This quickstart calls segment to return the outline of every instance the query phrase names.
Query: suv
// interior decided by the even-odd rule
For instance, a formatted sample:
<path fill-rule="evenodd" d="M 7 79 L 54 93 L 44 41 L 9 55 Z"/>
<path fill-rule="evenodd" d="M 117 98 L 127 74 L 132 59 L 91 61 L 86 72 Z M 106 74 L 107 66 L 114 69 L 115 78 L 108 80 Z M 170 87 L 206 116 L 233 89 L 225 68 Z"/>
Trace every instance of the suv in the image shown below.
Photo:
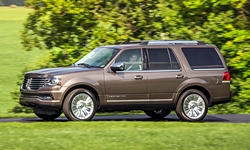
<path fill-rule="evenodd" d="M 65 115 L 69 120 L 91 120 L 97 111 L 119 111 L 142 110 L 149 116 L 153 118 L 162 118 L 166 116 L 174 109 L 180 119 L 186 121 L 201 121 L 206 115 L 209 107 L 219 103 L 229 102 L 231 100 L 230 85 L 230 75 L 224 60 L 217 47 L 196 41 L 177 40 L 175 41 L 147 41 L 129 42 L 118 45 L 101 46 L 95 49 L 74 64 L 70 67 L 37 70 L 26 73 L 21 89 L 20 105 L 21 104 L 32 108 L 37 116 L 45 120 L 52 120 L 59 117 L 63 111 Z"/>

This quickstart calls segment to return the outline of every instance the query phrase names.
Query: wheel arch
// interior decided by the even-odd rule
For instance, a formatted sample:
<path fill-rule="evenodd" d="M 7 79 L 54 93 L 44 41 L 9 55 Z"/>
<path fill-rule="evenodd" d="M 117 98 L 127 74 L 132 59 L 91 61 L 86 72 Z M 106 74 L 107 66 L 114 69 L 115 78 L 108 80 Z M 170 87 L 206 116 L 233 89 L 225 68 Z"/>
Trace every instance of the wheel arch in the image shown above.
<path fill-rule="evenodd" d="M 77 89 L 81 88 L 86 89 L 93 93 L 97 101 L 98 106 L 99 108 L 100 102 L 100 97 L 97 90 L 91 86 L 90 85 L 82 84 L 77 84 L 79 85 L 75 85 L 67 89 L 64 95 L 63 96 L 62 100 L 62 104 L 61 108 L 62 107 L 65 100 L 65 99 L 70 92 L 76 89 Z"/>
<path fill-rule="evenodd" d="M 200 85 L 191 85 L 193 86 L 189 86 L 184 88 L 180 90 L 180 93 L 179 91 L 175 99 L 175 107 L 177 103 L 178 102 L 181 95 L 188 90 L 193 89 L 195 89 L 201 91 L 206 97 L 208 101 L 209 106 L 211 102 L 211 95 L 209 91 L 204 87 Z"/>

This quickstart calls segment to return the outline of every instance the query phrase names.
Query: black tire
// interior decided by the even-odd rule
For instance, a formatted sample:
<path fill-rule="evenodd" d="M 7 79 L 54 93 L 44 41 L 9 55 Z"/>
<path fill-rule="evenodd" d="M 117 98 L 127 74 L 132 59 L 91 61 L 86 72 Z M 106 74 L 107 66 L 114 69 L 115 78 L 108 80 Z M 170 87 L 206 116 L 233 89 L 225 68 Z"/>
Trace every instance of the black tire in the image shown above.
<path fill-rule="evenodd" d="M 66 97 L 63 104 L 63 111 L 65 115 L 69 120 L 74 121 L 86 121 L 91 120 L 94 116 L 96 112 L 97 108 L 97 102 L 96 98 L 93 93 L 88 90 L 80 88 L 78 89 L 76 89 L 70 92 Z M 72 103 L 72 101 L 74 98 L 76 96 L 80 94 L 83 94 L 81 93 L 86 94 L 91 97 L 91 98 L 93 102 L 93 111 L 89 117 L 82 119 L 83 118 L 78 118 L 72 111 L 71 107 Z"/>
<path fill-rule="evenodd" d="M 61 114 L 61 112 L 57 112 L 46 114 L 42 114 L 38 112 L 34 111 L 35 115 L 40 118 L 47 121 L 52 121 L 59 117 Z"/>
<path fill-rule="evenodd" d="M 207 97 L 200 91 L 195 89 L 191 89 L 186 91 L 180 96 L 180 97 L 177 103 L 176 109 L 176 113 L 180 120 L 185 121 L 195 122 L 196 121 L 200 121 L 207 115 L 208 107 L 208 102 Z M 200 96 L 201 97 L 203 101 L 205 106 L 204 109 L 203 114 L 202 112 L 199 118 L 197 115 L 197 118 L 192 118 L 187 115 L 184 111 L 184 108 L 183 107 L 185 98 L 186 98 L 192 94 L 195 94 Z M 192 116 L 194 112 L 193 110 L 192 114 Z"/>
<path fill-rule="evenodd" d="M 144 111 L 146 115 L 150 116 L 152 118 L 156 119 L 160 119 L 165 117 L 171 113 L 171 109 L 160 109 L 158 110 L 146 110 Z"/>

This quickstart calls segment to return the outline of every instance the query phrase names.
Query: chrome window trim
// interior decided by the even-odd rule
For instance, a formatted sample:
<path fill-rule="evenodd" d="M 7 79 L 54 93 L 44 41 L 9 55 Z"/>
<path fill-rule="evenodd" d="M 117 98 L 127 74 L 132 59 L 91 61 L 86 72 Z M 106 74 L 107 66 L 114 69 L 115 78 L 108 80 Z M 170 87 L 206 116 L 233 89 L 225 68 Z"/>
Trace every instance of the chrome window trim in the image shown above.
<path fill-rule="evenodd" d="M 108 103 L 117 102 L 143 102 L 158 101 L 167 101 L 165 102 L 170 101 L 172 101 L 172 99 L 132 99 L 130 100 L 107 100 Z"/>
<path fill-rule="evenodd" d="M 117 73 L 119 73 L 126 72 L 124 73 L 131 72 L 178 72 L 182 71 L 179 69 L 175 69 L 177 70 L 142 70 L 138 71 L 140 70 L 136 71 L 117 71 Z"/>
<path fill-rule="evenodd" d="M 192 70 L 199 71 L 204 71 L 217 70 L 225 70 L 225 68 L 204 68 L 200 69 L 194 69 Z"/>

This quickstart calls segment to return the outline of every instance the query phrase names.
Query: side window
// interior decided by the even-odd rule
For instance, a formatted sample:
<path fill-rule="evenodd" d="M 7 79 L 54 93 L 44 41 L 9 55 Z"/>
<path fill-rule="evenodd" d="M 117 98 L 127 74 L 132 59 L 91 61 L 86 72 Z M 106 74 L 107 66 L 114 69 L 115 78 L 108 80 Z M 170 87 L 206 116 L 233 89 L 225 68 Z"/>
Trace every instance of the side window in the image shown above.
<path fill-rule="evenodd" d="M 148 48 L 149 65 L 149 70 L 169 70 L 178 69 L 180 68 L 176 58 L 172 51 L 167 48 L 150 48 L 149 50 Z"/>
<path fill-rule="evenodd" d="M 115 62 L 116 63 L 124 63 L 125 65 L 125 70 L 127 71 L 142 70 L 143 63 L 142 58 L 142 53 L 141 49 L 129 49 L 131 50 L 126 50 L 119 55 Z"/>
<path fill-rule="evenodd" d="M 182 50 L 184 54 L 192 69 L 201 69 L 218 68 L 224 68 L 224 67 L 221 60 L 216 51 L 214 48 L 182 48 Z"/>
<path fill-rule="evenodd" d="M 172 69 L 180 69 L 180 67 L 176 57 L 171 49 L 169 49 L 170 60 L 171 62 Z"/>

